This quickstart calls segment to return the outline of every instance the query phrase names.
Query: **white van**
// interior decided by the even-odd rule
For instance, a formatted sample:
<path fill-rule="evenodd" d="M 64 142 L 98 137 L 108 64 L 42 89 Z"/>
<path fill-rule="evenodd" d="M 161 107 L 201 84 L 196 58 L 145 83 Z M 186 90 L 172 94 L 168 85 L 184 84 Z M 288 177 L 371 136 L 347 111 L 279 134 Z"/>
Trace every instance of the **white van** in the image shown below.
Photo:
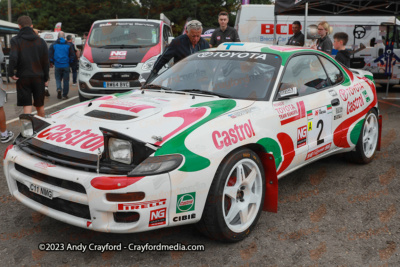
<path fill-rule="evenodd" d="M 42 32 L 38 35 L 45 40 L 49 48 L 54 42 L 56 42 L 58 38 L 58 32 Z M 82 42 L 80 36 L 79 38 L 77 34 L 69 33 L 65 33 L 65 36 L 72 35 L 75 40 L 75 45 L 81 45 Z"/>
<path fill-rule="evenodd" d="M 133 19 L 118 19 L 95 21 L 92 26 L 80 60 L 78 79 L 80 102 L 93 98 L 109 94 L 124 92 L 141 87 L 140 79 L 147 79 L 159 55 L 163 53 L 167 45 L 172 39 L 172 32 L 169 20 L 162 13 L 159 20 Z"/>
<path fill-rule="evenodd" d="M 400 25 L 400 21 L 393 16 L 377 17 L 349 16 L 308 16 L 307 21 L 307 25 L 316 25 L 322 21 L 327 21 L 334 30 L 330 37 L 333 43 L 333 35 L 337 32 L 346 32 L 350 38 L 345 48 L 353 50 L 361 49 L 352 56 L 351 63 L 351 68 L 360 68 L 372 72 L 377 83 L 387 83 L 388 79 L 385 75 L 386 64 L 372 62 L 385 52 L 385 44 L 390 32 L 392 37 L 393 25 Z M 235 26 L 242 42 L 257 42 L 261 43 L 272 44 L 274 37 L 274 5 L 242 5 L 237 14 Z M 287 41 L 293 34 L 292 29 L 292 22 L 297 20 L 304 24 L 304 16 L 277 16 L 276 35 L 276 39 L 279 45 L 285 45 Z M 392 75 L 389 81 L 390 85 L 400 84 L 400 62 L 396 62 L 396 66 L 392 66 Z M 400 56 L 400 48 L 399 37 L 395 42 L 393 52 Z M 305 46 L 310 46 L 313 40 L 306 40 Z M 397 36 L 400 36 L 400 26 L 397 27 Z M 337 51 L 333 49 L 332 56 L 336 55 Z M 362 45 L 366 48 L 360 49 Z M 304 29 L 302 31 L 304 35 Z M 358 27 L 354 26 L 361 25 Z"/>

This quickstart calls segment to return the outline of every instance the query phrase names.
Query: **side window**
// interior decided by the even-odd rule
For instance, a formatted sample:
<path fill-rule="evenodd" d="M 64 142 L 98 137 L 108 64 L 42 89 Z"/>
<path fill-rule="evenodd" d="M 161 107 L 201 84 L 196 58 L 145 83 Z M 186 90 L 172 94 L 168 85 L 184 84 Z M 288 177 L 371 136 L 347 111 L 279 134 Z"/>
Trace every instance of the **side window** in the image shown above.
<path fill-rule="evenodd" d="M 329 80 L 321 64 L 316 55 L 301 55 L 293 58 L 288 63 L 279 88 L 280 91 L 290 88 L 296 87 L 300 97 L 302 96 L 314 93 L 326 87 L 330 86 Z"/>
<path fill-rule="evenodd" d="M 332 85 L 336 85 L 341 83 L 342 82 L 344 78 L 342 73 L 339 69 L 339 68 L 335 66 L 332 62 L 324 57 L 319 56 L 321 57 L 320 58 L 328 76 Z"/>

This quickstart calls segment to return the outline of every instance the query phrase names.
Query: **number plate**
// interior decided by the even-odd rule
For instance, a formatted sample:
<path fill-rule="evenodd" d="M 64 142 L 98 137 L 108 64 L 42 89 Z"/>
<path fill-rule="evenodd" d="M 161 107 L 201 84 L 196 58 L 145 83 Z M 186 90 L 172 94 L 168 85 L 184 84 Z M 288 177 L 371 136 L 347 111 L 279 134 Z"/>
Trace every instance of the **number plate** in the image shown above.
<path fill-rule="evenodd" d="M 31 189 L 29 190 L 35 193 L 50 199 L 54 198 L 53 197 L 53 191 L 49 189 L 39 186 L 35 184 L 31 183 L 29 188 Z"/>
<path fill-rule="evenodd" d="M 130 85 L 129 82 L 104 82 L 103 85 L 104 83 L 104 88 L 129 88 Z"/>

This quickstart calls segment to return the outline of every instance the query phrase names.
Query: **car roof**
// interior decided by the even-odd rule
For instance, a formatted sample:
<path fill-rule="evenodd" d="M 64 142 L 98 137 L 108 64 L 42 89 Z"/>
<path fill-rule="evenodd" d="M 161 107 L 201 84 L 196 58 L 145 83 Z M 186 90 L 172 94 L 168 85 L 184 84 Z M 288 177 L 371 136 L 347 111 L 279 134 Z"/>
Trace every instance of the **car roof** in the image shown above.
<path fill-rule="evenodd" d="M 93 23 L 94 24 L 99 23 L 116 22 L 146 22 L 159 23 L 163 22 L 160 20 L 142 19 L 135 19 L 131 18 L 133 19 L 116 19 L 98 20 Z"/>
<path fill-rule="evenodd" d="M 266 52 L 261 50 L 263 50 L 268 49 L 270 53 L 274 53 L 274 52 L 278 54 L 286 52 L 297 52 L 306 50 L 311 51 L 316 51 L 312 49 L 307 47 L 287 46 L 272 45 L 268 45 L 264 43 L 244 42 L 237 42 L 233 43 L 223 43 L 219 45 L 216 49 L 213 49 L 213 51 L 225 51 L 230 50 L 234 51 L 253 52 Z"/>

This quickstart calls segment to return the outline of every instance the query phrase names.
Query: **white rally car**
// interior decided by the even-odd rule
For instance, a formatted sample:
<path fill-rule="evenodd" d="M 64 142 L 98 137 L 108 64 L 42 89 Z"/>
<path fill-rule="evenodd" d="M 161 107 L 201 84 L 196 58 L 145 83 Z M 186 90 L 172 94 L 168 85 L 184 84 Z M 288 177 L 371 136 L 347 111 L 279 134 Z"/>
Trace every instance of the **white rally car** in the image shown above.
<path fill-rule="evenodd" d="M 185 224 L 197 223 L 199 229 L 211 238 L 227 241 L 242 240 L 256 224 L 262 211 L 277 212 L 278 194 L 278 179 L 299 168 L 321 158 L 337 153 L 348 152 L 349 158 L 361 163 L 371 162 L 380 146 L 381 119 L 377 105 L 377 96 L 372 76 L 369 72 L 347 69 L 323 52 L 302 48 L 272 46 L 252 43 L 225 43 L 216 48 L 207 50 L 191 55 L 163 73 L 140 90 L 107 96 L 66 108 L 45 119 L 36 116 L 20 115 L 22 131 L 4 155 L 4 170 L 11 194 L 25 205 L 51 217 L 73 225 L 103 232 L 132 233 Z"/>

